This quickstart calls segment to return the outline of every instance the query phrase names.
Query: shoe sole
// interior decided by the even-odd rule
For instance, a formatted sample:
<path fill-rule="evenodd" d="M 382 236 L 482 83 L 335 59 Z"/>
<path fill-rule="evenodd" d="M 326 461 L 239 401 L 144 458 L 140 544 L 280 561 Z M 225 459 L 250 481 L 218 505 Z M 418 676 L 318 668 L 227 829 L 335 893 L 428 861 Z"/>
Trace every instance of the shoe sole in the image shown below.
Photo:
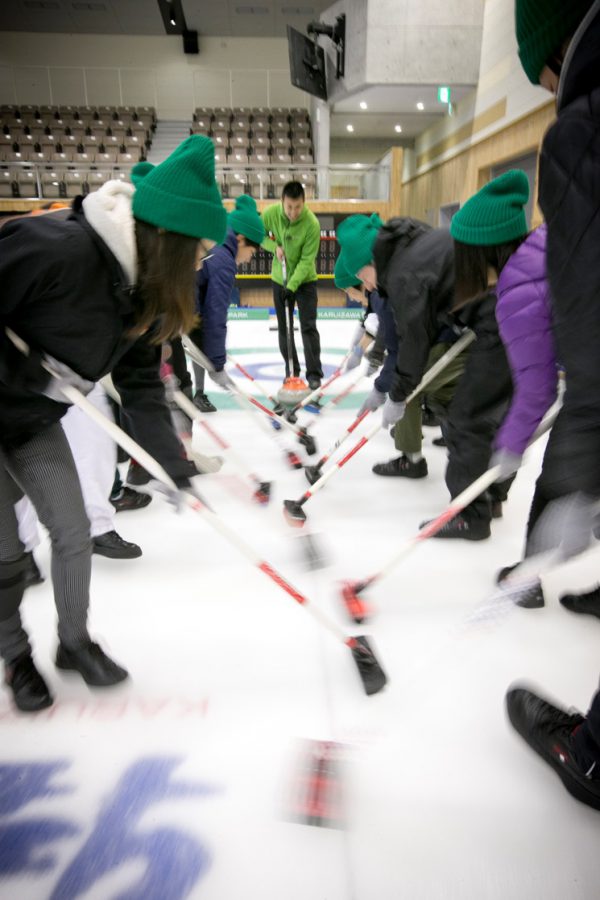
<path fill-rule="evenodd" d="M 120 553 L 104 550 L 106 549 L 94 548 L 92 550 L 93 555 L 98 555 L 106 558 L 117 559 L 122 559 L 122 560 L 139 558 L 143 555 L 141 549 L 137 552 Z"/>
<path fill-rule="evenodd" d="M 96 687 L 109 688 L 122 683 L 129 677 L 129 673 L 128 673 L 114 681 L 110 682 L 103 681 L 99 682 L 95 680 L 86 678 L 86 676 L 76 666 L 55 660 L 55 667 L 61 671 L 73 674 L 78 674 L 89 687 Z"/>
<path fill-rule="evenodd" d="M 411 479 L 416 480 L 427 477 L 428 472 L 420 474 L 413 474 L 405 472 L 387 472 L 377 471 L 374 467 L 372 470 L 373 474 L 375 474 L 381 477 L 402 477 Z"/>
<path fill-rule="evenodd" d="M 35 705 L 28 705 L 21 702 L 18 702 L 9 685 L 7 686 L 11 693 L 12 701 L 16 709 L 25 713 L 34 713 L 50 707 L 54 702 L 54 698 L 50 695 L 42 702 Z"/>

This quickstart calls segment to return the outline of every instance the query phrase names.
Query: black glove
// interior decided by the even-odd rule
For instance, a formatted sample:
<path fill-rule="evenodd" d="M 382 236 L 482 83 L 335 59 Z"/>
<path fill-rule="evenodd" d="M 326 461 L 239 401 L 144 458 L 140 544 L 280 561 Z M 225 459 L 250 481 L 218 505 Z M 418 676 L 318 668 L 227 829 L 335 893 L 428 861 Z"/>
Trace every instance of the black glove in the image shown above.
<path fill-rule="evenodd" d="M 287 288 L 283 288 L 283 299 L 285 304 L 293 304 L 295 301 L 295 292 L 291 291 Z"/>

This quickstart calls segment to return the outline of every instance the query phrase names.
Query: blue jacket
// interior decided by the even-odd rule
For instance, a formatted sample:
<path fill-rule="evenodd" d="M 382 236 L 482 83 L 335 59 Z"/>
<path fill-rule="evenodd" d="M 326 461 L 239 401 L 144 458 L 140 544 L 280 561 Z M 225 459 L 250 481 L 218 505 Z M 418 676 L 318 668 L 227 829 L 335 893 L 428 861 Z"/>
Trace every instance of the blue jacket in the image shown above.
<path fill-rule="evenodd" d="M 231 295 L 237 272 L 236 257 L 238 246 L 236 234 L 229 228 L 223 244 L 216 246 L 210 258 L 203 265 L 197 274 L 196 285 L 196 310 L 201 317 L 201 349 L 211 361 L 218 372 L 224 368 L 226 360 L 227 315 Z"/>
<path fill-rule="evenodd" d="M 387 351 L 381 371 L 374 381 L 374 387 L 382 393 L 388 393 L 394 377 L 398 347 L 398 340 L 393 316 L 390 305 L 387 300 L 381 297 L 377 291 L 368 292 L 369 308 L 379 317 L 379 327 L 384 346 Z"/>

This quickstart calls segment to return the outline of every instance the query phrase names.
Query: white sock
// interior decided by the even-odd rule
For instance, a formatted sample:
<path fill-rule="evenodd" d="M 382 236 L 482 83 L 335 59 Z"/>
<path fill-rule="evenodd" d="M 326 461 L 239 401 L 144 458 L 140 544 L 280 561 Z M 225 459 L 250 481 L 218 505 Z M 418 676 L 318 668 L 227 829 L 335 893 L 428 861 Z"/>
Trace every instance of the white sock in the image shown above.
<path fill-rule="evenodd" d="M 411 463 L 415 464 L 422 460 L 423 458 L 421 451 L 416 453 L 406 453 L 406 455 L 408 459 Z"/>

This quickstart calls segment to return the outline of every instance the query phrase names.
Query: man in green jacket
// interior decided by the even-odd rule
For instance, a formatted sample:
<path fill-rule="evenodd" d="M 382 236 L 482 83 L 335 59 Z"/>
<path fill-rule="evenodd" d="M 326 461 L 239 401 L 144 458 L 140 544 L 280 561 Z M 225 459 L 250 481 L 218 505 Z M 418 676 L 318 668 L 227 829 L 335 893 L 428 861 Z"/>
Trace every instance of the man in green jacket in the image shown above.
<path fill-rule="evenodd" d="M 296 181 L 290 181 L 283 187 L 282 202 L 268 207 L 263 211 L 262 216 L 267 236 L 262 246 L 273 254 L 272 277 L 275 309 L 277 316 L 280 351 L 285 362 L 286 377 L 290 376 L 291 366 L 295 377 L 300 375 L 300 367 L 293 336 L 293 309 L 296 302 L 298 306 L 307 380 L 311 390 L 319 387 L 323 376 L 320 357 L 320 339 L 316 324 L 318 298 L 317 293 L 317 276 L 315 262 L 320 246 L 320 226 L 316 217 L 305 204 L 305 196 L 302 184 Z M 292 367 L 288 358 L 286 332 L 286 305 L 290 311 L 290 329 L 293 354 Z M 288 283 L 284 284 L 282 261 L 285 257 Z"/>

